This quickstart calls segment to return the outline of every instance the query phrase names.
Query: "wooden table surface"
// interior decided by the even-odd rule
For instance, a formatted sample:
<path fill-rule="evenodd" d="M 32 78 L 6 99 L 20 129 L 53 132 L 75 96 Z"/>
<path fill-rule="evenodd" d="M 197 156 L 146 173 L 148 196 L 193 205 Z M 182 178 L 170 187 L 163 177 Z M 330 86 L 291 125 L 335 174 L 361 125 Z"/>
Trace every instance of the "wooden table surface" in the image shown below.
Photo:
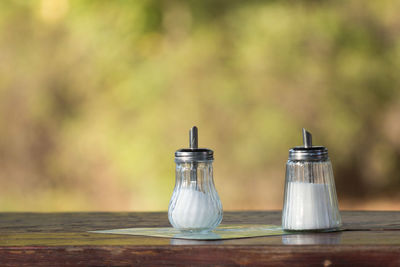
<path fill-rule="evenodd" d="M 400 212 L 356 211 L 341 211 L 344 227 L 349 230 L 333 233 L 316 233 L 211 241 L 199 241 L 123 235 L 97 234 L 86 232 L 93 230 L 139 227 L 164 227 L 169 226 L 166 212 L 148 213 L 0 213 L 0 266 L 78 266 L 158 266 L 162 265 L 175 266 L 207 265 L 216 266 L 255 266 L 285 266 L 289 265 L 322 266 L 338 265 L 357 266 L 363 265 L 376 266 L 400 266 Z M 249 212 L 224 212 L 223 224 L 232 224 L 243 223 L 250 224 L 280 224 L 281 211 L 251 211 Z"/>

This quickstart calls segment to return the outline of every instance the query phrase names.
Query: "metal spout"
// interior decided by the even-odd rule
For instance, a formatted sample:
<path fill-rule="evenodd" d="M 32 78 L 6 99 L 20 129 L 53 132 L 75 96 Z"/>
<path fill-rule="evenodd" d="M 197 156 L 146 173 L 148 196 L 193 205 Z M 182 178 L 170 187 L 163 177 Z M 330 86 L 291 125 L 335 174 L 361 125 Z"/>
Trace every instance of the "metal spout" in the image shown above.
<path fill-rule="evenodd" d="M 196 126 L 194 126 L 190 129 L 189 134 L 189 144 L 191 149 L 197 149 L 198 147 L 198 130 Z"/>
<path fill-rule="evenodd" d="M 309 132 L 304 128 L 302 129 L 303 133 L 303 143 L 305 148 L 309 148 L 312 147 L 312 134 Z"/>
<path fill-rule="evenodd" d="M 191 149 L 197 149 L 198 147 L 198 130 L 196 126 L 194 126 L 190 129 L 189 134 L 189 144 Z M 197 182 L 197 168 L 198 166 L 197 162 L 193 162 L 191 163 L 190 172 L 190 180 L 193 182 Z M 196 187 L 197 189 L 197 185 L 196 183 Z"/>

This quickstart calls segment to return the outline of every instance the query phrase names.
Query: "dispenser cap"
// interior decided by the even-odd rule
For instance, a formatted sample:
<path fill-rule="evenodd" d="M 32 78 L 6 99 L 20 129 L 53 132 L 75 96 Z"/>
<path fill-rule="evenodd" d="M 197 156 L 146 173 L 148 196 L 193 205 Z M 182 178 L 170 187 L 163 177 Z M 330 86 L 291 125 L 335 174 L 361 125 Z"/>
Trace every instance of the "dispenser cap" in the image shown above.
<path fill-rule="evenodd" d="M 289 160 L 305 160 L 312 161 L 327 160 L 328 158 L 328 151 L 326 147 L 320 146 L 313 146 L 312 143 L 312 134 L 305 129 L 303 127 L 303 146 L 298 146 L 293 148 L 289 150 Z"/>
<path fill-rule="evenodd" d="M 177 150 L 175 153 L 175 161 L 180 162 L 202 161 L 213 160 L 213 151 L 209 149 L 203 148 L 198 148 L 198 130 L 196 126 L 194 126 L 190 129 L 189 134 L 189 148 L 185 148 Z"/>

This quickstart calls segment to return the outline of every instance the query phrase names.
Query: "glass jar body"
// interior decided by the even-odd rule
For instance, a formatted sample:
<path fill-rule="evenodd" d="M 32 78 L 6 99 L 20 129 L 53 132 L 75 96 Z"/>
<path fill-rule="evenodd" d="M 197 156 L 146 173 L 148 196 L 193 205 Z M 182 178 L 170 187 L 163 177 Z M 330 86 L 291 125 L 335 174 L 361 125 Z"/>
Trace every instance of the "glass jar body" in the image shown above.
<path fill-rule="evenodd" d="M 298 231 L 323 230 L 330 230 L 339 228 L 341 225 L 341 217 L 339 211 L 334 179 L 331 163 L 329 159 L 317 161 L 289 160 L 286 165 L 286 177 L 285 186 L 284 205 L 282 215 L 282 226 L 284 230 Z"/>
<path fill-rule="evenodd" d="M 223 214 L 222 205 L 214 184 L 213 177 L 213 173 L 212 160 L 204 160 L 206 161 L 186 162 L 176 161 L 176 181 L 174 190 L 170 202 L 168 212 L 169 221 L 173 227 L 182 231 L 198 232 L 211 230 L 218 226 L 222 220 Z"/>

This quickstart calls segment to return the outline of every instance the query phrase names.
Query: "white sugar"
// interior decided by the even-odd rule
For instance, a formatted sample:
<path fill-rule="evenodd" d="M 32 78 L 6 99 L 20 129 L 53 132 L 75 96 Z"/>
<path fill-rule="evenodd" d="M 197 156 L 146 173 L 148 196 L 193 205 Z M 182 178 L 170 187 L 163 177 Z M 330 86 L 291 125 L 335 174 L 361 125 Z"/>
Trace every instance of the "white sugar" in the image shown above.
<path fill-rule="evenodd" d="M 220 216 L 219 211 L 212 198 L 210 194 L 206 194 L 200 191 L 193 189 L 188 189 L 184 188 L 186 189 L 181 189 L 178 193 L 175 207 L 172 209 L 170 216 L 171 222 L 174 227 L 181 229 L 205 229 L 211 227 L 215 227 L 216 222 Z"/>
<path fill-rule="evenodd" d="M 321 184 L 298 182 L 289 182 L 286 189 L 286 193 L 287 197 L 284 210 L 283 228 L 293 230 L 327 229 L 337 227 L 340 223 L 340 221 L 336 205 L 337 205 L 336 199 L 333 199 L 334 192 L 332 192 L 332 186 L 325 184 Z"/>

